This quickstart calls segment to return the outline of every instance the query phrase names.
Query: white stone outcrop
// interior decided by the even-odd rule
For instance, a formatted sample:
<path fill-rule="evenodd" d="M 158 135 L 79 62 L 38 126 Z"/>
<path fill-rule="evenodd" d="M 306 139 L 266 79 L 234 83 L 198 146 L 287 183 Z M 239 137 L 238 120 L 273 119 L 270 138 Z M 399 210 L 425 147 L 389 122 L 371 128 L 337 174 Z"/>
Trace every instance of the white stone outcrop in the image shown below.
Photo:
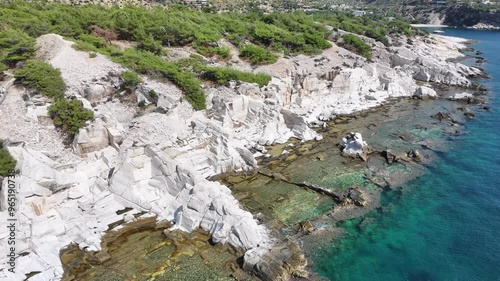
<path fill-rule="evenodd" d="M 120 83 L 120 73 L 126 69 L 120 65 L 113 62 L 101 54 L 96 54 L 96 57 L 89 57 L 88 53 L 79 51 L 71 47 L 76 43 L 65 40 L 60 35 L 52 34 L 47 34 L 37 38 L 37 43 L 40 47 L 37 51 L 37 58 L 50 62 L 56 68 L 60 69 L 62 77 L 67 87 L 66 94 L 73 96 L 78 95 L 92 102 L 104 101 L 111 93 L 119 87 Z"/>
<path fill-rule="evenodd" d="M 51 280 L 59 280 L 63 273 L 59 257 L 59 250 L 71 243 L 77 243 L 82 248 L 93 250 L 100 250 L 100 238 L 108 229 L 108 225 L 140 211 L 146 211 L 157 216 L 159 220 L 169 220 L 175 224 L 172 228 L 190 232 L 199 227 L 210 233 L 215 243 L 227 243 L 244 251 L 257 248 L 269 249 L 273 244 L 266 228 L 258 223 L 249 212 L 242 210 L 228 188 L 216 182 L 210 182 L 188 168 L 179 164 L 162 150 L 150 147 L 133 147 L 131 142 L 126 139 L 120 151 L 110 147 L 97 152 L 89 153 L 86 161 L 60 165 L 39 152 L 20 147 L 12 147 L 8 149 L 17 160 L 20 175 L 17 181 L 19 185 L 18 204 L 19 234 L 17 238 L 20 243 L 17 251 L 27 253 L 23 258 L 27 264 L 19 263 L 16 277 L 4 271 L 6 278 L 12 278 L 22 277 L 34 268 L 27 265 L 41 262 L 39 278 L 46 277 Z M 0 211 L 6 210 L 6 189 L 2 189 L 0 200 Z M 115 212 L 123 209 L 130 206 L 133 210 L 118 216 Z M 0 257 L 0 262 L 4 262 L 5 257 Z M 2 230 L 0 238 L 6 234 Z M 3 216 L 8 212 L 0 212 Z"/>
<path fill-rule="evenodd" d="M 101 158 L 91 163 L 82 162 L 68 163 L 64 165 L 60 165 L 39 152 L 21 147 L 9 147 L 9 151 L 18 161 L 17 167 L 20 171 L 20 176 L 16 177 L 17 201 L 17 222 L 16 253 L 25 253 L 22 257 L 18 255 L 16 274 L 12 275 L 7 271 L 3 271 L 0 275 L 7 280 L 25 280 L 26 274 L 36 269 L 42 273 L 35 275 L 34 280 L 59 280 L 63 272 L 59 255 L 61 249 L 71 243 L 77 243 L 83 248 L 90 250 L 96 250 L 100 248 L 100 238 L 108 229 L 108 225 L 123 218 L 123 215 L 117 215 L 116 211 L 124 208 L 107 189 L 107 183 L 104 177 L 108 167 Z M 2 193 L 0 197 L 0 216 L 7 216 L 6 207 L 6 189 L 2 189 Z M 6 252 L 7 243 L 1 243 L 2 252 Z M 0 262 L 5 265 L 5 256 L 1 256 Z M 0 237 L 4 237 L 5 233 L 2 228 Z M 4 219 L 2 223 L 8 221 Z"/>
<path fill-rule="evenodd" d="M 453 95 L 448 97 L 448 99 L 453 100 L 463 100 L 467 101 L 469 99 L 474 98 L 474 95 L 471 93 L 464 92 L 462 93 L 457 93 Z"/>
<path fill-rule="evenodd" d="M 38 55 L 60 69 L 68 88 L 67 94 L 75 96 L 96 112 L 96 119 L 78 133 L 73 144 L 74 151 L 65 150 L 62 140 L 51 125 L 43 125 L 37 120 L 45 116 L 40 112 L 46 104 L 35 99 L 31 101 L 36 108 L 26 109 L 21 98 L 23 92 L 13 87 L 5 97 L 0 114 L 0 138 L 10 137 L 26 143 L 26 147 L 12 147 L 8 149 L 18 161 L 19 177 L 19 253 L 25 253 L 18 261 L 18 272 L 14 276 L 2 270 L 0 276 L 9 280 L 24 280 L 30 271 L 41 271 L 31 280 L 60 280 L 63 271 L 59 257 L 59 250 L 72 242 L 90 250 L 100 249 L 100 240 L 111 223 L 121 220 L 130 221 L 135 213 L 143 211 L 174 223 L 172 228 L 188 232 L 200 228 L 210 233 L 214 243 L 226 243 L 245 251 L 245 268 L 254 268 L 275 244 L 266 227 L 258 224 L 249 212 L 242 210 L 228 188 L 218 183 L 205 180 L 210 176 L 228 171 L 247 171 L 258 166 L 255 157 L 266 153 L 265 145 L 283 143 L 293 137 L 306 141 L 321 138 L 310 126 L 321 124 L 339 114 L 347 114 L 378 105 L 393 97 L 433 97 L 437 94 L 432 88 L 417 84 L 416 80 L 470 87 L 467 77 L 481 74 L 478 69 L 447 61 L 460 55 L 457 50 L 464 47 L 462 41 L 433 37 L 413 40 L 413 45 L 403 42 L 400 47 L 387 48 L 374 41 L 374 57 L 369 61 L 335 45 L 318 56 L 310 57 L 301 55 L 291 58 L 281 58 L 276 64 L 258 67 L 253 71 L 267 73 L 273 76 L 270 83 L 263 87 L 249 83 L 231 82 L 228 86 L 206 87 L 207 111 L 197 112 L 182 98 L 182 92 L 171 83 L 162 83 L 144 78 L 136 93 L 139 100 L 157 105 L 157 112 L 136 116 L 135 105 L 126 105 L 109 100 L 119 83 L 119 73 L 126 69 L 98 54 L 96 58 L 90 58 L 87 53 L 70 48 L 72 44 L 57 35 L 44 35 L 37 41 L 41 46 Z M 343 154 L 365 159 L 370 150 L 359 133 L 352 133 L 341 141 Z M 3 188 L 0 197 L 0 221 L 5 223 L 5 192 Z M 0 239 L 6 239 L 6 229 L 0 224 Z M 134 209 L 121 215 L 115 214 L 126 207 Z M 1 243 L 0 248 L 5 253 L 5 243 Z M 5 262 L 5 256 L 0 256 L 0 264 Z M 242 65 L 243 69 L 250 70 L 250 65 Z"/>
<path fill-rule="evenodd" d="M 78 134 L 74 137 L 73 146 L 74 150 L 79 154 L 83 155 L 92 152 L 100 150 L 108 146 L 109 144 L 109 136 L 108 131 L 103 120 L 97 117 L 93 123 L 85 128 L 80 129 Z"/>
<path fill-rule="evenodd" d="M 437 97 L 437 94 L 435 90 L 426 86 L 421 86 L 417 88 L 418 89 L 414 92 L 413 96 L 421 99 L 426 97 L 430 97 L 433 98 Z"/>
<path fill-rule="evenodd" d="M 342 153 L 344 156 L 357 157 L 361 158 L 362 160 L 366 161 L 367 155 L 370 151 L 368 144 L 364 141 L 360 133 L 355 133 L 351 132 L 350 134 L 342 139 L 339 144 L 343 148 Z"/>

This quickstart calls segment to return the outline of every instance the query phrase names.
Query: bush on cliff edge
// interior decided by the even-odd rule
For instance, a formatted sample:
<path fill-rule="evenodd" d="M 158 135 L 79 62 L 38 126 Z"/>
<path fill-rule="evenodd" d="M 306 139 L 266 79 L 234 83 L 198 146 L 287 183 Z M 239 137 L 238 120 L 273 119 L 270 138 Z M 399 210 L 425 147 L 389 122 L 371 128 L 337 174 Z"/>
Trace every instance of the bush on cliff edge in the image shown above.
<path fill-rule="evenodd" d="M 53 67 L 48 63 L 37 60 L 28 60 L 22 68 L 15 72 L 14 77 L 17 79 L 16 82 L 25 86 L 30 87 L 38 91 L 42 94 L 50 98 L 59 99 L 64 97 L 65 84 L 61 76 L 61 71 Z"/>
<path fill-rule="evenodd" d="M 16 83 L 32 88 L 38 91 L 42 94 L 54 100 L 53 104 L 49 108 L 49 115 L 53 120 L 55 126 L 60 128 L 72 138 L 78 133 L 79 129 L 85 126 L 86 121 L 93 119 L 93 112 L 84 108 L 82 102 L 75 99 L 67 100 L 64 98 L 65 84 L 61 76 L 61 71 L 48 63 L 37 60 L 28 60 L 22 68 L 15 72 Z"/>
<path fill-rule="evenodd" d="M 79 129 L 85 126 L 86 121 L 93 119 L 93 112 L 84 108 L 82 102 L 76 99 L 57 99 L 49 108 L 49 116 L 53 119 L 55 126 L 62 128 L 62 130 L 68 134 L 73 137 L 79 132 Z"/>
<path fill-rule="evenodd" d="M 13 158 L 4 146 L 3 140 L 0 139 L 0 176 L 4 177 L 8 176 L 9 172 L 9 170 L 11 170 L 15 169 L 16 163 L 15 159 Z"/>
<path fill-rule="evenodd" d="M 366 58 L 367 59 L 371 59 L 372 56 L 371 47 L 367 44 L 361 39 L 357 36 L 352 34 L 346 34 L 342 36 L 343 41 L 341 45 L 345 48 L 358 54 Z"/>

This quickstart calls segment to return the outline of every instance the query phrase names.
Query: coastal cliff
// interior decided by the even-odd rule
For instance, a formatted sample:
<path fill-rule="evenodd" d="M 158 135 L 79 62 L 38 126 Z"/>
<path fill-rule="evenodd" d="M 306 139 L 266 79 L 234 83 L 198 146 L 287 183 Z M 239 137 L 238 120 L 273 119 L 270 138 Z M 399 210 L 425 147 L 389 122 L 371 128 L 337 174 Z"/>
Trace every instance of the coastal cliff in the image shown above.
<path fill-rule="evenodd" d="M 459 50 L 466 48 L 463 39 L 435 36 L 409 38 L 405 36 L 395 37 L 390 48 L 368 37 L 360 37 L 373 48 L 373 58 L 368 60 L 331 42 L 332 47 L 315 56 L 282 57 L 274 64 L 255 67 L 237 57 L 229 62 L 233 68 L 271 75 L 273 79 L 266 86 L 234 81 L 225 86 L 205 85 L 206 111 L 196 111 L 182 97 L 180 89 L 174 84 L 145 77 L 133 90 L 135 100 L 150 106 L 155 110 L 138 113 L 135 103 L 121 102 L 112 96 L 120 82 L 119 74 L 127 69 L 98 53 L 92 58 L 88 52 L 75 50 L 72 43 L 55 34 L 38 37 L 37 56 L 60 70 L 67 87 L 65 95 L 75 97 L 94 113 L 95 118 L 79 131 L 70 145 L 56 131 L 47 111 L 50 101 L 35 95 L 26 101 L 21 97 L 29 91 L 9 80 L 1 84 L 8 90 L 0 108 L 1 138 L 9 140 L 8 150 L 17 161 L 19 242 L 18 272 L 0 272 L 10 280 L 24 280 L 29 272 L 40 271 L 31 280 L 58 280 L 64 275 L 59 252 L 73 242 L 82 249 L 93 251 L 101 249 L 101 237 L 110 230 L 109 224 L 119 221 L 129 222 L 136 219 L 134 215 L 145 212 L 143 217 L 155 216 L 158 222 L 167 221 L 174 223 L 170 229 L 188 232 L 200 228 L 209 233 L 214 243 L 228 244 L 244 254 L 244 268 L 267 280 L 286 280 L 290 274 L 286 258 L 276 261 L 273 267 L 264 266 L 265 262 L 274 259 L 284 243 L 277 238 L 249 212 L 242 209 L 227 187 L 205 178 L 226 172 L 248 172 L 257 169 L 256 157 L 267 155 L 265 145 L 281 144 L 292 138 L 308 141 L 320 140 L 322 136 L 311 128 L 324 125 L 340 114 L 348 114 L 379 105 L 392 98 L 405 97 L 425 98 L 436 96 L 435 85 L 441 84 L 461 87 L 473 91 L 477 86 L 467 78 L 484 75 L 480 69 L 463 65 L 452 60 L 463 56 Z M 6 189 L 2 189 L 0 204 L 2 222 L 7 216 Z M 178 56 L 188 56 L 189 52 L 177 49 Z M 298 273 L 305 264 L 305 260 L 299 258 Z M 0 232 L 0 238 L 8 237 L 4 227 Z M 157 99 L 151 96 L 151 90 L 158 95 Z M 6 262 L 4 255 L 0 262 Z"/>

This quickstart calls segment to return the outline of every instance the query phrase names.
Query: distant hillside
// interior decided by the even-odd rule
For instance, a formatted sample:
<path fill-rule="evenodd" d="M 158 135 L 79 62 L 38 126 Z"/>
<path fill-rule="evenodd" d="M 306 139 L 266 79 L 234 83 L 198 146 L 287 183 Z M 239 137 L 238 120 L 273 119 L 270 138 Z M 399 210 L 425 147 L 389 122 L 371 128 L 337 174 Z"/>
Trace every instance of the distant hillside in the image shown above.
<path fill-rule="evenodd" d="M 300 10 L 304 11 L 331 10 L 370 10 L 382 16 L 391 16 L 395 14 L 403 16 L 406 20 L 413 23 L 444 24 L 452 26 L 469 27 L 481 23 L 481 24 L 500 27 L 500 0 L 483 0 L 479 1 L 463 0 L 367 0 L 249 0 L 52 0 L 56 2 L 69 3 L 76 5 L 87 4 L 102 4 L 110 6 L 115 5 L 122 6 L 129 4 L 145 6 L 163 5 L 167 6 L 179 3 L 192 7 L 209 11 L 246 11 L 257 9 L 267 12 L 279 12 Z"/>
<path fill-rule="evenodd" d="M 468 27 L 473 26 L 479 23 L 500 27 L 500 1 L 496 0 L 472 1 L 465 0 L 461 1 L 433 0 L 364 0 L 365 8 L 373 9 L 380 12 L 393 11 L 403 16 L 409 21 L 414 23 L 443 24 L 453 26 Z"/>

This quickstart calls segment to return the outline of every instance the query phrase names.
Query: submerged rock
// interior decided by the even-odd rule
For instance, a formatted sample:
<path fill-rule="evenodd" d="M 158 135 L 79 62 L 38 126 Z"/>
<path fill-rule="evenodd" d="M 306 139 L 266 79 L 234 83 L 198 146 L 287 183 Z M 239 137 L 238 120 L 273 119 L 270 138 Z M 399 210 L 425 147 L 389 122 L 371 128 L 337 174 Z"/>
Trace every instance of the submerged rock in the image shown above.
<path fill-rule="evenodd" d="M 449 96 L 448 99 L 454 101 L 464 101 L 468 103 L 469 104 L 483 104 L 485 103 L 484 99 L 479 98 L 475 96 L 476 95 L 469 93 L 466 92 L 462 93 L 458 93 L 452 96 Z"/>
<path fill-rule="evenodd" d="M 431 116 L 432 117 L 441 121 L 442 120 L 446 120 L 451 119 L 451 117 L 449 113 L 445 113 L 439 112 Z"/>
<path fill-rule="evenodd" d="M 350 188 L 342 190 L 342 191 L 338 193 L 338 195 L 342 205 L 346 205 L 353 204 L 357 206 L 367 206 L 368 204 L 362 189 L 361 189 L 357 186 L 355 186 Z"/>
<path fill-rule="evenodd" d="M 308 273 L 306 269 L 307 261 L 298 244 L 290 241 L 276 246 L 269 252 L 258 259 L 254 258 L 255 252 L 253 251 L 248 251 L 245 255 L 244 259 L 245 261 L 243 267 L 246 270 L 252 271 L 263 280 L 268 281 L 280 281 L 289 280 L 289 276 L 301 277 L 303 278 L 308 276 Z"/>
<path fill-rule="evenodd" d="M 392 151 L 388 149 L 381 152 L 381 156 L 383 156 L 385 158 L 387 163 L 390 164 L 394 162 L 398 159 L 397 155 L 392 152 Z"/>

